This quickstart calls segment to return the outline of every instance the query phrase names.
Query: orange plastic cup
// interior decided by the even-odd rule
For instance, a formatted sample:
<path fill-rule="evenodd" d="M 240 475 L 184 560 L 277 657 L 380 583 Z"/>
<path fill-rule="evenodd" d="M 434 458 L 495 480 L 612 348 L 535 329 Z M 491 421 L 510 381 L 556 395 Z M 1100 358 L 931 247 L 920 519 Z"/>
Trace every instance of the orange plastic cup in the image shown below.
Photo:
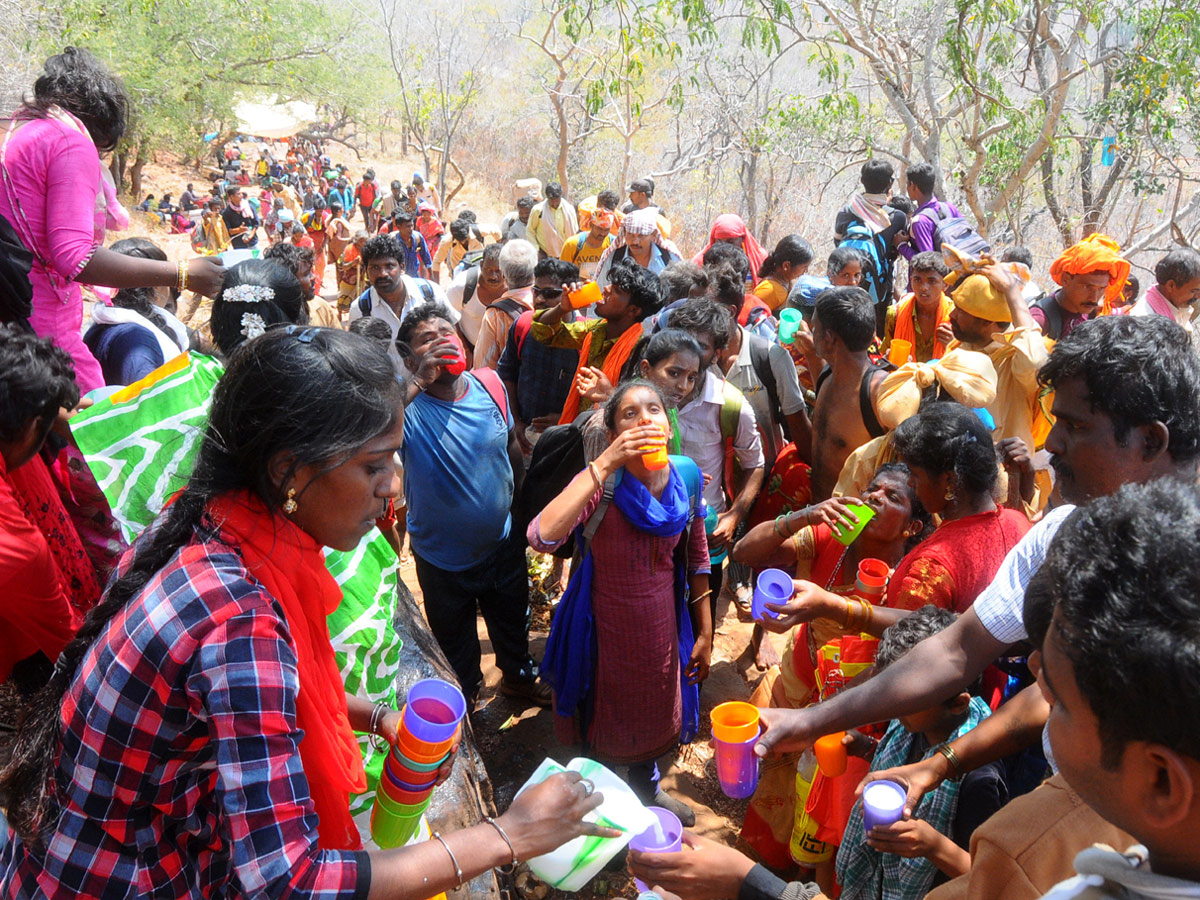
<path fill-rule="evenodd" d="M 758 708 L 749 703 L 741 701 L 729 701 L 716 706 L 710 713 L 714 738 L 727 743 L 742 743 L 758 736 L 760 728 Z"/>
<path fill-rule="evenodd" d="M 458 727 L 452 737 L 445 741 L 434 743 L 422 741 L 416 738 L 401 725 L 399 730 L 397 743 L 400 750 L 406 754 L 411 760 L 420 764 L 430 764 L 445 757 L 461 736 L 462 726 Z"/>
<path fill-rule="evenodd" d="M 883 594 L 891 568 L 881 560 L 869 558 L 860 561 L 857 574 L 857 592 L 868 597 L 877 597 Z"/>
<path fill-rule="evenodd" d="M 814 741 L 814 752 L 818 766 L 823 774 L 827 777 L 836 777 L 841 775 L 845 772 L 847 764 L 847 748 L 841 743 L 847 732 L 841 731 L 836 733 L 823 736 Z"/>
<path fill-rule="evenodd" d="M 586 283 L 579 289 L 568 294 L 568 299 L 571 306 L 576 309 L 580 309 L 599 302 L 602 298 L 602 290 L 596 281 L 591 281 Z"/>
<path fill-rule="evenodd" d="M 909 362 L 913 347 L 912 343 L 906 340 L 898 339 L 894 338 L 891 343 L 888 358 L 891 363 L 897 366 L 902 366 Z"/>

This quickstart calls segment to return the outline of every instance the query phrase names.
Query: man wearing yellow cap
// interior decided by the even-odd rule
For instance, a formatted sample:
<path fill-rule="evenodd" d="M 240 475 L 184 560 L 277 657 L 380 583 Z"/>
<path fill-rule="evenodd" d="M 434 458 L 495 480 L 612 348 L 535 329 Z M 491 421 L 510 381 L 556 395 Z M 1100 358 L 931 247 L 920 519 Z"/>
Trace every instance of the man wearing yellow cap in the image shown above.
<path fill-rule="evenodd" d="M 579 267 L 581 279 L 593 280 L 601 258 L 612 242 L 611 229 L 615 218 L 613 212 L 602 207 L 592 213 L 587 231 L 581 231 L 568 238 L 563 245 L 560 255 L 561 259 Z"/>
<path fill-rule="evenodd" d="M 1061 288 L 1036 300 L 1031 304 L 1030 312 L 1046 337 L 1054 341 L 1059 340 L 1080 324 L 1103 310 L 1109 310 L 1113 301 L 1120 295 L 1130 271 L 1130 264 L 1120 256 L 1119 244 L 1110 237 L 1099 233 L 1090 235 L 1063 252 L 1050 267 L 1050 275 Z"/>
<path fill-rule="evenodd" d="M 1049 355 L 1041 332 L 1022 296 L 1022 281 L 1004 265 L 992 264 L 981 268 L 957 282 L 950 294 L 955 306 L 949 317 L 955 339 L 947 350 L 960 347 L 984 353 L 990 358 L 997 374 L 996 398 L 986 406 L 995 423 L 994 437 L 1006 462 L 1023 453 L 1031 456 L 1040 443 L 1033 434 L 1039 391 L 1037 372 Z M 1025 444 L 1023 451 L 1013 439 L 1018 439 Z"/>

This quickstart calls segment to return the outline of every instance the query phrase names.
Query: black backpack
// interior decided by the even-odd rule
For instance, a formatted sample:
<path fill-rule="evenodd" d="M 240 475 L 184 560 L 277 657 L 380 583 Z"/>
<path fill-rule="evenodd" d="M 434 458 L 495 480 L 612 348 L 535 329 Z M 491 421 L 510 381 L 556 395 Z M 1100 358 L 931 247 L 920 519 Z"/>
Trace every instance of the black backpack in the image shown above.
<path fill-rule="evenodd" d="M 1055 341 L 1061 338 L 1064 324 L 1062 310 L 1053 293 L 1044 293 L 1033 301 L 1031 305 L 1040 308 L 1044 313 L 1046 320 L 1044 335 Z"/>
<path fill-rule="evenodd" d="M 33 260 L 33 256 L 5 216 L 0 216 L 0 323 L 15 323 L 23 330 L 33 332 L 28 320 L 32 313 L 32 288 L 29 278 Z"/>
<path fill-rule="evenodd" d="M 544 431 L 534 447 L 515 513 L 517 523 L 524 533 L 530 522 L 587 466 L 581 424 L 554 425 Z M 562 546 L 554 551 L 554 556 L 570 560 L 575 550 L 575 538 L 572 534 Z"/>

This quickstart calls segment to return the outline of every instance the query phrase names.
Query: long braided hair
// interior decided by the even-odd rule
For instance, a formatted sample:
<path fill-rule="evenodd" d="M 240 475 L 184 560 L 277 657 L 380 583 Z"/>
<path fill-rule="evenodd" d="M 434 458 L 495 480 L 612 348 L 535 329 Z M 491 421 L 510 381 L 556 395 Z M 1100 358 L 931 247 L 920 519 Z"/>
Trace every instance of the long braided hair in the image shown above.
<path fill-rule="evenodd" d="M 376 343 L 334 328 L 277 327 L 239 347 L 217 387 L 194 468 L 187 486 L 136 544 L 131 559 L 60 656 L 50 681 L 36 693 L 22 711 L 10 761 L 0 773 L 0 794 L 8 797 L 8 821 L 25 842 L 38 847 L 55 831 L 61 809 L 61 787 L 56 780 L 55 761 L 60 746 L 63 699 L 87 654 L 110 622 L 197 532 L 212 534 L 205 510 L 211 498 L 233 490 L 253 490 L 272 508 L 282 505 L 282 487 L 270 481 L 269 462 L 283 452 L 291 460 L 284 484 L 299 465 L 319 465 L 330 471 L 373 438 L 393 427 L 402 410 L 403 395 L 387 353 Z"/>

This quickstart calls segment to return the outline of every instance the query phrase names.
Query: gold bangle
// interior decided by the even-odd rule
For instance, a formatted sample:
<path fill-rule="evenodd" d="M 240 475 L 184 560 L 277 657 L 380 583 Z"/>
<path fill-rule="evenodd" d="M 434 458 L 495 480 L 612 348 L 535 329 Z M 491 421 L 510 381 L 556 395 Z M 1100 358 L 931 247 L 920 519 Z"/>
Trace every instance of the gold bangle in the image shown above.
<path fill-rule="evenodd" d="M 863 616 L 861 622 L 860 630 L 865 629 L 870 623 L 872 619 L 873 607 L 865 600 L 861 598 L 857 598 L 862 607 Z"/>
<path fill-rule="evenodd" d="M 951 778 L 956 779 L 961 776 L 961 761 L 954 749 L 950 745 L 948 742 L 938 747 L 938 753 L 944 756 L 951 766 Z"/>
<path fill-rule="evenodd" d="M 588 469 L 594 481 L 594 489 L 597 490 L 601 489 L 604 480 L 600 478 L 597 467 L 594 461 L 588 463 Z"/>
<path fill-rule="evenodd" d="M 692 604 L 697 603 L 709 596 L 714 592 L 710 589 L 689 600 L 689 605 Z"/>
<path fill-rule="evenodd" d="M 186 290 L 188 278 L 188 263 L 185 261 L 179 261 L 177 269 L 177 289 L 181 294 Z"/>
<path fill-rule="evenodd" d="M 857 630 L 853 627 L 857 620 L 855 609 L 849 598 L 845 598 L 846 606 L 846 615 L 843 627 L 848 633 L 853 633 Z"/>

